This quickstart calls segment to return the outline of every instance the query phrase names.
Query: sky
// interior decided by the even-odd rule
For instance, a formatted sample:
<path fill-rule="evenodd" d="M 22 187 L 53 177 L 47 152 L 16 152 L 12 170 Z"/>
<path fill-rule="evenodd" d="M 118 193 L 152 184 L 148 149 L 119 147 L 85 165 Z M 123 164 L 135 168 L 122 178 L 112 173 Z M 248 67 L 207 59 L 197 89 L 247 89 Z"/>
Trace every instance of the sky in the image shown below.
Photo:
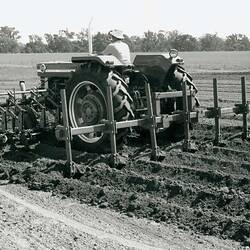
<path fill-rule="evenodd" d="M 100 32 L 107 32 L 112 29 L 119 29 L 129 36 L 136 35 L 141 36 L 148 30 L 156 32 L 163 30 L 167 31 L 176 30 L 182 33 L 190 34 L 196 37 L 199 37 L 207 33 L 216 33 L 223 38 L 233 33 L 241 33 L 246 35 L 250 38 L 250 0 L 209 0 L 205 1 L 199 0 L 122 0 L 37 0 L 1 0 L 0 26 L 8 26 L 15 27 L 20 33 L 22 42 L 27 42 L 29 34 L 36 34 L 42 36 L 46 33 L 57 34 L 59 30 L 68 28 L 69 31 L 79 32 L 83 29 L 88 27 L 89 22 L 93 17 L 92 26 L 93 33 Z"/>

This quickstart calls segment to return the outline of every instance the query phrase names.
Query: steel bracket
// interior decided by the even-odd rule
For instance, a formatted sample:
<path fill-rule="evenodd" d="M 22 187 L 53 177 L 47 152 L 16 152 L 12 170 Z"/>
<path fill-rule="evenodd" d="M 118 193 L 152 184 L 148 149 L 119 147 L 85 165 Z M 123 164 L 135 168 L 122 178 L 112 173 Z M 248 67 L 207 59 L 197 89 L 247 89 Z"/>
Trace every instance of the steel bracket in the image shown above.
<path fill-rule="evenodd" d="M 236 112 L 234 113 L 239 114 L 248 114 L 250 111 L 250 106 L 247 102 L 246 104 L 234 104 L 236 105 L 234 106 L 238 108 Z"/>
<path fill-rule="evenodd" d="M 156 117 L 155 115 L 150 116 L 146 115 L 145 117 L 145 121 L 142 127 L 145 129 L 149 129 L 151 128 L 155 129 L 157 128 L 157 124 Z"/>
<path fill-rule="evenodd" d="M 169 118 L 168 120 L 168 115 L 162 115 L 162 124 L 163 128 L 168 128 L 170 125 Z"/>
<path fill-rule="evenodd" d="M 183 114 L 184 122 L 188 124 L 191 122 L 190 113 L 189 111 L 183 111 L 182 114 Z"/>
<path fill-rule="evenodd" d="M 207 114 L 207 118 L 220 118 L 221 116 L 221 107 L 208 107 L 207 110 L 210 111 L 208 115 Z"/>
<path fill-rule="evenodd" d="M 68 130 L 68 129 L 61 125 L 57 125 L 55 129 L 55 135 L 58 141 L 59 139 L 59 141 L 68 140 L 66 141 L 72 140 L 71 129 Z M 68 135 L 70 136 L 67 136 Z"/>
<path fill-rule="evenodd" d="M 104 120 L 103 123 L 104 123 L 106 128 L 104 133 L 115 133 L 116 135 L 117 131 L 116 121 L 114 121 Z"/>
<path fill-rule="evenodd" d="M 190 118 L 191 123 L 198 123 L 199 121 L 200 116 L 199 115 L 199 111 L 196 111 L 196 116 L 192 118 Z"/>

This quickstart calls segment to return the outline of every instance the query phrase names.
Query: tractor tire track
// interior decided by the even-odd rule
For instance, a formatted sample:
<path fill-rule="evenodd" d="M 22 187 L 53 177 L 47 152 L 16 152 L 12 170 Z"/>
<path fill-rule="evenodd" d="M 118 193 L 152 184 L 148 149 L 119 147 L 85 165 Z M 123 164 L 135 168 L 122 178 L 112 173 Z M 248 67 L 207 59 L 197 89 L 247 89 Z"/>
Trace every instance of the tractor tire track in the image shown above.
<path fill-rule="evenodd" d="M 38 215 L 48 219 L 48 220 L 45 221 L 51 220 L 56 222 L 57 223 L 62 223 L 67 226 L 96 238 L 99 240 L 104 241 L 110 241 L 118 243 L 118 244 L 129 248 L 144 249 L 164 249 L 152 246 L 137 242 L 137 241 L 130 240 L 99 230 L 96 229 L 85 225 L 75 220 L 68 218 L 64 216 L 41 207 L 34 204 L 32 204 L 9 193 L 2 189 L 0 189 L 0 195 L 20 205 Z M 49 247 L 44 245 L 43 245 L 43 247 Z M 24 225 L 23 221 L 21 225 Z M 34 238 L 37 239 L 37 237 Z"/>
<path fill-rule="evenodd" d="M 153 222 L 120 216 L 110 211 L 100 210 L 96 208 L 88 209 L 86 205 L 77 202 L 71 199 L 63 199 L 53 196 L 48 193 L 30 191 L 23 187 L 14 185 L 0 186 L 0 239 L 1 249 L 65 249 L 202 249 L 240 249 L 239 244 L 231 241 L 227 241 L 219 240 L 214 237 L 200 236 L 194 235 L 171 226 L 167 227 Z"/>

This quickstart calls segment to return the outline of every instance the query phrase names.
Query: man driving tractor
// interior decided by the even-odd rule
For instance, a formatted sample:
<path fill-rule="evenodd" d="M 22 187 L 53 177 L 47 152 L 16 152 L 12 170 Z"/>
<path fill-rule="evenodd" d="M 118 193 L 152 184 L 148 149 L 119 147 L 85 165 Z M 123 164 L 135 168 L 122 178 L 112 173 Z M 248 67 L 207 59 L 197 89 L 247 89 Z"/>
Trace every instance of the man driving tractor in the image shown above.
<path fill-rule="evenodd" d="M 126 43 L 122 41 L 124 39 L 124 35 L 122 31 L 118 30 L 114 29 L 116 30 L 112 30 L 108 33 L 111 40 L 111 43 L 108 45 L 107 46 L 102 53 L 103 54 L 108 55 L 112 55 L 116 57 L 119 61 L 125 65 L 131 65 L 130 51 L 129 47 Z"/>

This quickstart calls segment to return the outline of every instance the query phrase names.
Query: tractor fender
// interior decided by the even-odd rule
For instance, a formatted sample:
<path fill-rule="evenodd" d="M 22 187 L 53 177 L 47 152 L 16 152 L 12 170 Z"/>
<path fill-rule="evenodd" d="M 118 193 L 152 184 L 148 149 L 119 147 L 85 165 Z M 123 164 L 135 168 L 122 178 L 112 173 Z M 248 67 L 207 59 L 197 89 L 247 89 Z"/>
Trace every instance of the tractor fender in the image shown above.
<path fill-rule="evenodd" d="M 72 57 L 72 63 L 74 63 L 95 62 L 99 63 L 104 66 L 109 67 L 124 66 L 124 64 L 120 62 L 117 58 L 111 55 L 88 55 L 84 56 Z"/>

